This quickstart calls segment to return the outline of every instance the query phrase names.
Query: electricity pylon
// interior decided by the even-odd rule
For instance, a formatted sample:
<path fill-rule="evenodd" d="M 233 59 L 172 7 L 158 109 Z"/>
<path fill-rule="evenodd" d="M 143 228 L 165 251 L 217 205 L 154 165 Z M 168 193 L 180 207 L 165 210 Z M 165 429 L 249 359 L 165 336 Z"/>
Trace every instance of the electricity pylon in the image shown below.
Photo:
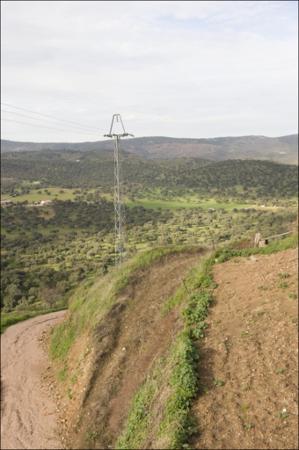
<path fill-rule="evenodd" d="M 114 140 L 114 204 L 115 226 L 115 265 L 119 264 L 123 261 L 124 247 L 124 217 L 122 201 L 122 178 L 120 154 L 120 142 L 121 138 L 131 136 L 133 137 L 133 135 L 126 132 L 123 124 L 122 119 L 120 114 L 113 114 L 109 133 L 103 136 L 111 138 Z M 115 127 L 118 122 L 121 133 L 119 132 L 115 132 Z"/>

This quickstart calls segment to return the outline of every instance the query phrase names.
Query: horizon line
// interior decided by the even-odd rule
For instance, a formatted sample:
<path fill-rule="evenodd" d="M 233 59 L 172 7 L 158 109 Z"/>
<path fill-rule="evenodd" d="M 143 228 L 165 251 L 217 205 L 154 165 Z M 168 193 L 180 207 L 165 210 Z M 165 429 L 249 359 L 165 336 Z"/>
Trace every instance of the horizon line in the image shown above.
<path fill-rule="evenodd" d="M 293 136 L 298 136 L 298 130 L 297 132 L 283 135 L 273 136 L 258 134 L 231 135 L 227 135 L 210 137 L 176 137 L 160 135 L 135 136 L 129 140 L 132 140 L 150 138 L 156 138 L 173 139 L 184 140 L 182 139 L 191 140 L 202 140 L 217 139 L 230 138 L 253 137 L 263 137 L 272 139 Z M 47 141 L 17 140 L 5 138 L 1 138 L 1 142 L 3 141 L 33 144 L 81 144 L 101 142 L 109 142 L 109 139 L 88 140 L 80 141 Z"/>

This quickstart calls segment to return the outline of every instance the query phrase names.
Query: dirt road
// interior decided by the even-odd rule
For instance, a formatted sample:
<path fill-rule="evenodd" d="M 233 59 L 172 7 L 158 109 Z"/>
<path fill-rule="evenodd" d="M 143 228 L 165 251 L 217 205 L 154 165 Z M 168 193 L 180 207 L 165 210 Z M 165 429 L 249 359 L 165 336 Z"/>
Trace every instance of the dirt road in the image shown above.
<path fill-rule="evenodd" d="M 41 376 L 48 366 L 47 354 L 42 349 L 40 340 L 41 334 L 63 318 L 65 311 L 59 311 L 24 321 L 10 327 L 1 337 L 1 449 L 61 449 L 62 447 L 56 432 L 56 406 L 54 400 L 48 396 L 41 384 Z"/>

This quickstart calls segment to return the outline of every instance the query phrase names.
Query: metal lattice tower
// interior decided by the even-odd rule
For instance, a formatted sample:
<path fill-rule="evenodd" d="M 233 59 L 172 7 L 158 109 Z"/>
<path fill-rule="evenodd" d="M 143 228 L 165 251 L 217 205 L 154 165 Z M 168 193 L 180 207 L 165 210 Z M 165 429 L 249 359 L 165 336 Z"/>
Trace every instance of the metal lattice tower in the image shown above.
<path fill-rule="evenodd" d="M 133 135 L 126 132 L 120 114 L 113 114 L 109 133 L 103 136 L 111 138 L 114 140 L 114 203 L 115 225 L 115 263 L 116 265 L 121 263 L 123 259 L 124 249 L 124 217 L 122 201 L 122 177 L 120 153 L 120 139 L 124 137 L 133 136 Z M 118 128 L 120 132 L 115 132 L 116 124 L 118 124 Z"/>

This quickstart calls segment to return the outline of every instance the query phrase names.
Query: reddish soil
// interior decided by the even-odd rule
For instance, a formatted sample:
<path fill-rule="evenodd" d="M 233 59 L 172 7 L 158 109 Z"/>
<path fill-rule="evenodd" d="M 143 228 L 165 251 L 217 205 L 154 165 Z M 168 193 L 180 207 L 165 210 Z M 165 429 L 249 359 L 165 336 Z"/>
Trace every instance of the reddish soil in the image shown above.
<path fill-rule="evenodd" d="M 1 449 L 58 449 L 62 447 L 57 431 L 58 417 L 56 402 L 52 396 L 47 394 L 42 383 L 42 374 L 49 366 L 48 357 L 42 347 L 43 334 L 52 326 L 62 319 L 65 313 L 61 311 L 33 318 L 9 327 L 1 337 Z"/>
<path fill-rule="evenodd" d="M 69 445 L 73 448 L 112 448 L 124 425 L 134 395 L 144 380 L 148 372 L 156 359 L 166 352 L 181 325 L 178 311 L 174 310 L 166 315 L 162 314 L 162 305 L 175 291 L 188 271 L 198 262 L 200 255 L 194 254 L 188 254 L 168 256 L 161 262 L 140 273 L 136 279 L 121 296 L 102 322 L 98 326 L 93 337 L 93 351 L 94 357 L 91 374 L 80 407 L 80 419 L 73 428 L 69 430 Z M 69 424 L 74 422 L 74 417 L 68 419 Z"/>
<path fill-rule="evenodd" d="M 297 332 L 298 320 L 298 264 L 297 249 L 264 256 L 253 256 L 249 258 L 237 258 L 215 266 L 214 275 L 217 284 L 215 304 L 210 311 L 206 336 L 200 348 L 201 360 L 199 371 L 202 393 L 195 403 L 193 410 L 198 420 L 200 431 L 191 444 L 192 448 L 201 449 L 298 449 L 298 411 L 297 407 L 298 377 L 298 336 Z"/>

